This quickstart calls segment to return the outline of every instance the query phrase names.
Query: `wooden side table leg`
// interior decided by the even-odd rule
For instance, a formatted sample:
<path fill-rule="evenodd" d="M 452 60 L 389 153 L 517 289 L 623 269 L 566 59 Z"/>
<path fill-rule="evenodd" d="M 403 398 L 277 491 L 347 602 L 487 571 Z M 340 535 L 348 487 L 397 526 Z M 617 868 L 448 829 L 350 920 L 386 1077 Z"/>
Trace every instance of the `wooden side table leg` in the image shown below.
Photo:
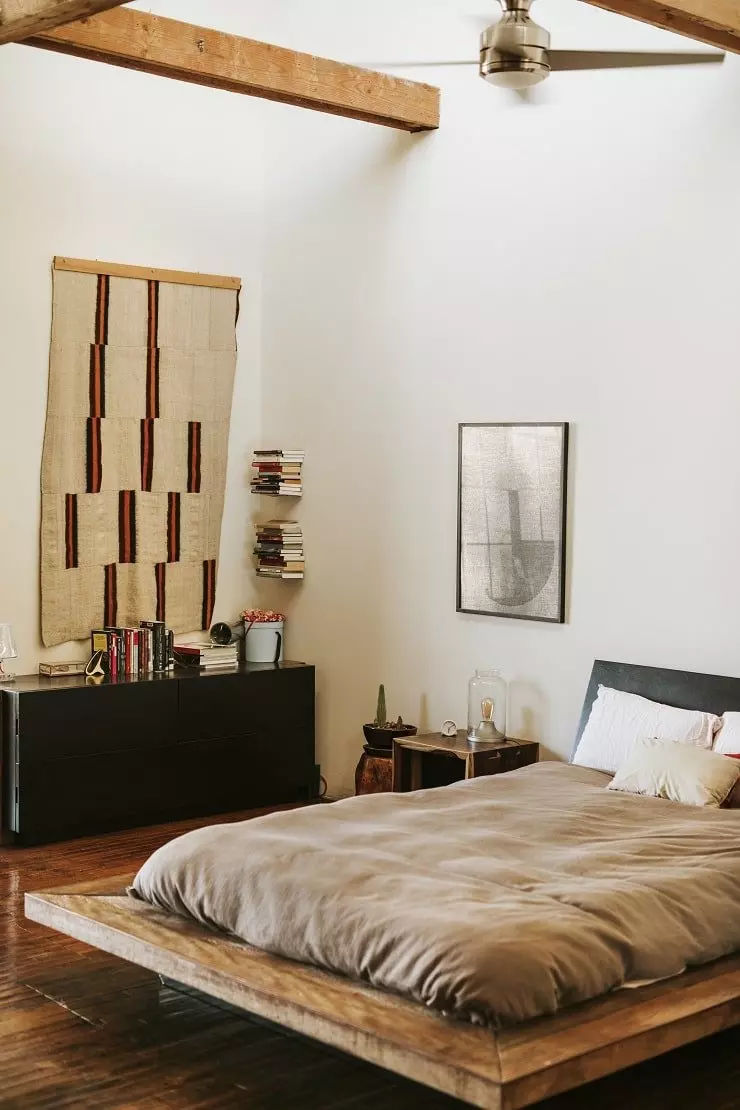
<path fill-rule="evenodd" d="M 421 789 L 422 783 L 422 762 L 421 757 L 422 753 L 417 751 L 410 751 L 410 791 Z"/>

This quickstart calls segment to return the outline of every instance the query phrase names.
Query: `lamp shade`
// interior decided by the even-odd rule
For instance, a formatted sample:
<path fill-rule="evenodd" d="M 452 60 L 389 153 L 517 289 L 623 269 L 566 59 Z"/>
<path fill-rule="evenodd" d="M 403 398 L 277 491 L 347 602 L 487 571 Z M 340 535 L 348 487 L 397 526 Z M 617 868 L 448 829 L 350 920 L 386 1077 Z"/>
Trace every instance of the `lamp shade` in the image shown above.
<path fill-rule="evenodd" d="M 13 634 L 11 625 L 7 623 L 0 623 L 0 660 L 16 658 L 18 654 Z"/>

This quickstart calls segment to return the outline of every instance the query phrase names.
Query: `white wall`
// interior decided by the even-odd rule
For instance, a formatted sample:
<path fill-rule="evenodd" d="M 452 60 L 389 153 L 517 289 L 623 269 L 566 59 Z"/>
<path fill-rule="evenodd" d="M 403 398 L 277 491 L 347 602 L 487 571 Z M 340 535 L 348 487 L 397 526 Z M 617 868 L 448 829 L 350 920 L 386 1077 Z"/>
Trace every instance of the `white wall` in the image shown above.
<path fill-rule="evenodd" d="M 16 47 L 0 51 L 0 333 L 2 337 L 0 619 L 13 621 L 22 647 L 18 670 L 34 670 L 38 659 L 38 480 L 46 397 L 51 257 L 57 253 L 240 274 L 244 284 L 217 616 L 231 617 L 252 594 L 247 460 L 258 439 L 306 447 L 306 494 L 300 506 L 309 570 L 302 585 L 278 584 L 256 595 L 290 610 L 289 653 L 318 663 L 319 755 L 333 794 L 348 791 L 379 681 L 386 683 L 390 710 L 429 728 L 449 714 L 463 721 L 467 678 L 476 666 L 499 665 L 516 684 L 516 725 L 559 755 L 567 754 L 593 656 L 738 674 L 740 456 L 735 446 L 740 383 L 736 367 L 740 63 L 694 69 L 556 75 L 528 101 L 484 86 L 470 70 L 412 71 L 443 86 L 443 127 L 434 135 L 411 136 Z M 573 441 L 568 624 L 562 627 L 455 614 L 456 424 L 465 420 L 569 420 Z M 477 29 L 467 0 L 217 0 L 160 0 L 155 11 L 353 61 L 474 56 Z M 560 46 L 691 48 L 690 43 L 568 0 L 540 0 L 536 13 Z M 263 186 L 267 194 L 264 285 L 261 295 Z M 270 168 L 263 184 L 263 123 Z"/>
<path fill-rule="evenodd" d="M 51 295 L 50 264 L 55 254 L 238 275 L 243 279 L 238 339 L 239 344 L 216 616 L 231 619 L 250 598 L 252 586 L 248 478 L 250 453 L 258 435 L 263 161 L 261 104 L 252 100 L 17 46 L 0 49 L 0 440 L 3 464 L 0 468 L 0 619 L 13 623 L 21 652 L 15 670 L 33 672 L 40 658 L 84 657 L 85 647 L 65 646 L 46 652 L 41 648 L 39 630 L 39 476 L 46 401 Z M 156 6 L 164 14 L 208 19 L 227 27 L 233 3 L 202 5 L 169 1 Z"/>
<path fill-rule="evenodd" d="M 469 70 L 430 69 L 425 78 L 443 86 L 443 124 L 438 134 L 413 137 L 273 106 L 268 127 L 268 229 L 265 252 L 263 413 L 265 439 L 307 449 L 306 493 L 300 507 L 308 557 L 305 583 L 272 589 L 291 611 L 290 654 L 317 662 L 319 678 L 319 756 L 332 793 L 348 792 L 361 745 L 361 723 L 372 717 L 378 682 L 385 681 L 390 710 L 432 729 L 447 715 L 464 720 L 467 679 L 475 667 L 498 665 L 515 684 L 515 727 L 561 757 L 569 751 L 592 659 L 602 657 L 733 674 L 740 673 L 740 578 L 738 574 L 740 463 L 736 432 L 740 407 L 736 260 L 740 246 L 736 191 L 740 172 L 740 61 L 732 56 L 723 67 L 556 74 L 529 101 L 488 87 Z M 573 430 L 568 623 L 562 627 L 455 613 L 456 424 L 490 420 L 567 420 Z M 255 34 L 353 60 L 475 56 L 475 29 L 467 0 L 381 0 L 371 5 L 336 0 L 260 5 Z M 582 5 L 542 1 L 535 12 L 560 46 L 692 48 L 689 42 Z"/>

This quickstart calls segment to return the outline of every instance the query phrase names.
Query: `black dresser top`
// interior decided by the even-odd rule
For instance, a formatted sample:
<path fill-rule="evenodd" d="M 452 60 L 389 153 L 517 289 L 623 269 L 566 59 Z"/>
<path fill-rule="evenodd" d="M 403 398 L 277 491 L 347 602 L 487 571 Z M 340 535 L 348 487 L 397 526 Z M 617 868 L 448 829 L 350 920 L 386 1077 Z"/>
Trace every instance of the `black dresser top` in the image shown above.
<path fill-rule="evenodd" d="M 232 667 L 227 666 L 211 669 L 179 667 L 166 671 L 137 676 L 133 675 L 126 675 L 115 678 L 92 679 L 84 675 L 63 675 L 54 677 L 43 675 L 19 675 L 13 681 L 5 683 L 0 682 L 0 691 L 23 693 L 35 693 L 58 690 L 113 686 L 126 686 L 144 683 L 153 683 L 179 681 L 205 681 L 214 678 L 257 674 L 268 671 L 285 670 L 310 667 L 306 663 L 294 661 L 286 661 L 277 664 L 269 663 L 241 663 Z"/>

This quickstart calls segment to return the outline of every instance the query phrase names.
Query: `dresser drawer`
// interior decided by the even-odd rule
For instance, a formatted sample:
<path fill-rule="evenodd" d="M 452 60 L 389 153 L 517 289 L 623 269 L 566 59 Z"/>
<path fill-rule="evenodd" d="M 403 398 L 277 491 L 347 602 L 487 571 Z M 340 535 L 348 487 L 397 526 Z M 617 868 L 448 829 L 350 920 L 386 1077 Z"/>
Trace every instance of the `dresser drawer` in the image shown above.
<path fill-rule="evenodd" d="M 46 760 L 125 750 L 149 749 L 170 744 L 174 741 L 177 718 L 177 682 L 152 681 L 133 684 L 102 685 L 21 695 L 18 702 L 19 750 L 21 764 Z"/>
<path fill-rule="evenodd" d="M 312 668 L 277 669 L 271 667 L 263 671 L 242 675 L 228 673 L 197 679 L 186 679 L 180 682 L 179 725 L 178 734 L 181 741 L 209 738 L 222 738 L 248 733 L 260 736 L 269 735 L 277 741 L 281 735 L 297 728 L 305 731 L 307 722 L 313 727 L 314 711 L 314 674 Z"/>

